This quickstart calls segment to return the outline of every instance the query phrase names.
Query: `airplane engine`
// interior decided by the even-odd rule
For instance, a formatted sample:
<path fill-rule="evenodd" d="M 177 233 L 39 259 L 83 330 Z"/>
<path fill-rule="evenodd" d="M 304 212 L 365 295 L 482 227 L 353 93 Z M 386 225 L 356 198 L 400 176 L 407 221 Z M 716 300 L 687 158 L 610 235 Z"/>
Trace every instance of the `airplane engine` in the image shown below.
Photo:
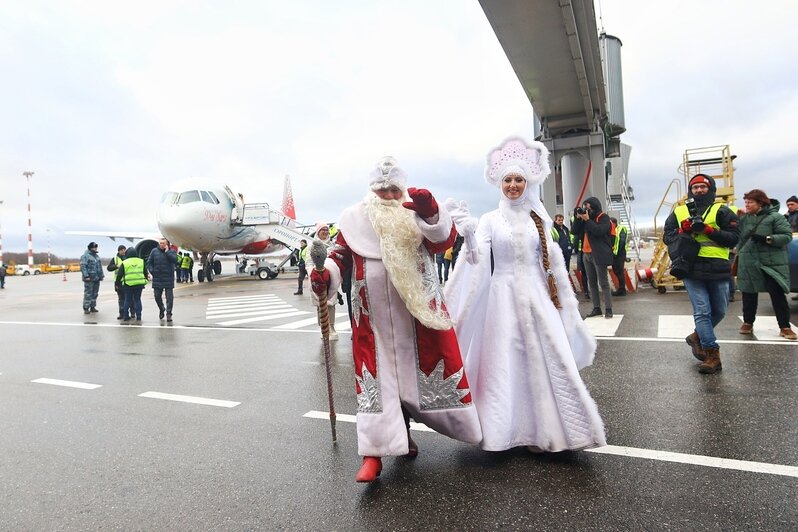
<path fill-rule="evenodd" d="M 144 239 L 135 245 L 135 249 L 138 257 L 143 259 L 146 261 L 151 251 L 159 246 L 158 241 L 151 239 Z"/>

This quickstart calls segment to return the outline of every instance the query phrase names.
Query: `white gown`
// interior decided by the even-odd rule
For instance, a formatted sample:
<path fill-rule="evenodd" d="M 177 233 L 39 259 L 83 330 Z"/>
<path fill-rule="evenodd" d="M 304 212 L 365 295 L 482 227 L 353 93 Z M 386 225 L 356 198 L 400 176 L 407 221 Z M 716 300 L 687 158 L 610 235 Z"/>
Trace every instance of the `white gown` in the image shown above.
<path fill-rule="evenodd" d="M 450 313 L 455 320 L 458 339 L 483 433 L 482 450 L 499 451 L 520 446 L 534 446 L 549 452 L 581 449 L 605 445 L 604 427 L 596 406 L 577 371 L 592 363 L 597 343 L 583 323 L 559 246 L 548 240 L 550 266 L 555 274 L 562 309 L 556 309 L 549 295 L 537 228 L 528 214 L 516 212 L 507 203 L 480 218 L 475 237 L 479 253 L 478 263 L 470 264 L 463 260 L 459 261 L 445 289 L 445 296 Z M 547 222 L 544 234 L 549 235 L 551 227 L 547 215 L 543 215 Z M 495 268 L 491 274 L 491 249 Z"/>

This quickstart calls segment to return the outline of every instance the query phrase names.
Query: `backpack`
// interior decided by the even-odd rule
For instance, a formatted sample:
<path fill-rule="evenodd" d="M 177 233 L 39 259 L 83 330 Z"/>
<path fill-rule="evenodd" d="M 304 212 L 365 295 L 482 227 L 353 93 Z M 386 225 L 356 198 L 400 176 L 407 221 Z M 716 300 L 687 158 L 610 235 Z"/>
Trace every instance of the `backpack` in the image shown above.
<path fill-rule="evenodd" d="M 616 236 L 616 232 L 617 228 L 615 223 L 610 220 L 611 227 L 610 236 L 610 241 L 609 241 L 611 246 L 614 245 L 615 240 Z M 607 214 L 605 212 L 601 212 L 596 218 L 596 222 L 598 222 L 602 216 Z"/>

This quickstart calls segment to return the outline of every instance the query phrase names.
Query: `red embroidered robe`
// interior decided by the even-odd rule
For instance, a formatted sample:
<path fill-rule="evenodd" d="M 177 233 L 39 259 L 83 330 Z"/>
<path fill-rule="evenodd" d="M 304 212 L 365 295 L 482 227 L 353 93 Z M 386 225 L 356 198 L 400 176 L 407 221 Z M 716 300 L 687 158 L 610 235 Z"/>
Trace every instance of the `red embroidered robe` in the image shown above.
<path fill-rule="evenodd" d="M 365 456 L 405 455 L 408 451 L 407 431 L 401 408 L 405 408 L 414 419 L 447 436 L 470 443 L 480 443 L 481 433 L 477 413 L 473 404 L 454 329 L 436 330 L 426 327 L 411 315 L 394 287 L 382 262 L 379 240 L 367 215 L 364 204 L 358 204 L 344 211 L 339 222 L 340 231 L 325 263 L 331 274 L 330 294 L 336 294 L 343 273 L 352 269 L 352 342 L 358 406 L 357 423 L 359 454 Z M 442 294 L 434 267 L 433 253 L 444 251 L 452 245 L 456 234 L 448 213 L 441 209 L 437 223 L 431 225 L 416 217 L 420 232 L 424 237 L 420 251 L 424 259 L 423 284 L 432 300 L 442 305 Z"/>

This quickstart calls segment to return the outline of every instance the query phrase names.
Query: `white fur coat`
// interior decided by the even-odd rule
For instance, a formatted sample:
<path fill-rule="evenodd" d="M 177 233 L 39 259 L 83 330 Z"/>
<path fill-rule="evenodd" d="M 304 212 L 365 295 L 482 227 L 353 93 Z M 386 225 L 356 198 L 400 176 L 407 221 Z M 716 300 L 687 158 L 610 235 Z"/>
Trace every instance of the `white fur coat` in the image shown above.
<path fill-rule="evenodd" d="M 549 296 L 537 228 L 528 214 L 513 217 L 511 213 L 498 209 L 480 218 L 476 234 L 478 261 L 475 265 L 459 260 L 445 290 L 448 309 L 455 322 L 458 339 L 483 431 L 482 449 L 495 451 L 526 445 L 552 451 L 593 447 L 605 444 L 604 428 L 596 406 L 577 371 L 592 363 L 596 348 L 595 340 L 583 323 L 559 247 L 549 239 L 548 252 L 551 268 L 555 275 L 562 309 L 556 309 Z M 544 235 L 549 235 L 551 229 L 547 214 Z M 495 270 L 491 273 L 491 251 Z"/>

